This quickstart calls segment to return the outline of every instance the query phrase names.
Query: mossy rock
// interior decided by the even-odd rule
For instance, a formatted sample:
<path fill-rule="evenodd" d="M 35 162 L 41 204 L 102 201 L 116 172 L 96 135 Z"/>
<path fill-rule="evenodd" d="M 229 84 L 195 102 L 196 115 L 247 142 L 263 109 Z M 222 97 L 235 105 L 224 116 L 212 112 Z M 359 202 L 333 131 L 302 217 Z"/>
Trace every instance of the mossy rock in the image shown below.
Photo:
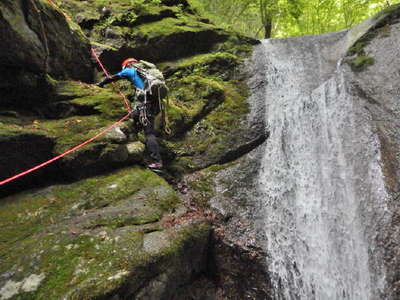
<path fill-rule="evenodd" d="M 70 116 L 79 115 L 83 116 L 88 115 L 101 115 L 102 118 L 110 120 L 115 120 L 123 115 L 127 112 L 126 103 L 119 93 L 110 86 L 110 88 L 100 88 L 80 82 L 72 81 L 59 81 L 55 83 L 55 91 L 52 99 L 52 103 L 48 105 L 45 112 L 49 118 L 65 118 Z M 57 110 L 58 107 L 62 108 Z"/>
<path fill-rule="evenodd" d="M 9 1 L 7 0 L 0 5 L 1 12 L 4 18 L 2 19 L 4 30 L 4 45 L 8 45 L 0 50 L 0 56 L 4 65 L 23 68 L 36 73 L 44 73 L 46 68 L 49 73 L 57 78 L 67 77 L 78 80 L 90 80 L 91 76 L 91 69 L 89 45 L 88 39 L 84 36 L 79 27 L 67 20 L 59 9 L 46 0 L 36 0 L 23 8 L 20 1 Z M 48 54 L 45 46 L 45 40 L 47 40 L 49 55 L 46 67 L 45 63 L 45 56 Z M 46 35 L 44 39 L 40 20 L 43 24 Z M 35 11 L 37 6 L 39 12 Z"/>
<path fill-rule="evenodd" d="M 49 116 L 64 118 L 51 120 L 45 119 L 37 119 L 18 115 L 14 116 L 0 117 L 1 144 L 5 154 L 1 178 L 14 175 L 62 153 L 95 136 L 118 120 L 127 113 L 125 105 L 121 96 L 109 89 L 102 89 L 78 82 L 68 81 L 54 83 L 55 90 L 52 103 L 42 110 Z M 114 135 L 104 134 L 93 141 L 89 144 L 66 157 L 56 163 L 58 170 L 56 178 L 83 176 L 89 176 L 108 169 L 126 164 L 129 159 L 128 150 L 120 143 L 125 143 L 125 139 L 116 139 Z M 54 168 L 44 170 L 43 174 L 55 172 Z M 127 132 L 131 126 L 126 124 Z M 46 182 L 47 175 L 43 178 Z"/>
<path fill-rule="evenodd" d="M 53 139 L 49 138 L 45 133 L 34 129 L 33 127 L 14 125 L 0 125 L 0 150 L 2 154 L 0 158 L 0 165 L 2 166 L 0 170 L 0 182 L 6 179 L 29 169 L 32 167 L 52 158 L 55 144 Z M 32 184 L 39 184 L 44 181 L 48 180 L 47 174 L 44 170 L 40 170 L 30 177 L 17 180 L 13 188 L 19 190 L 24 186 Z M 0 195 L 1 195 L 9 190 L 5 187 L 1 188 Z M 51 168 L 46 171 L 55 171 L 55 168 Z"/>
<path fill-rule="evenodd" d="M 175 135 L 185 133 L 199 121 L 224 101 L 224 90 L 221 84 L 213 80 L 200 76 L 195 75 L 187 77 L 183 80 L 179 82 L 179 86 L 172 86 L 171 88 L 170 99 L 173 99 L 173 103 L 168 110 L 168 112 L 171 117 L 172 122 L 171 127 Z M 176 116 L 177 112 L 180 113 L 180 117 Z"/>
<path fill-rule="evenodd" d="M 165 181 L 152 172 L 138 168 L 123 170 L 109 176 L 103 176 L 85 180 L 75 184 L 54 186 L 37 192 L 30 192 L 3 199 L 1 203 L 1 238 L 0 295 L 6 299 L 25 298 L 38 299 L 43 297 L 73 299 L 92 299 L 117 295 L 123 297 L 134 296 L 151 279 L 166 273 L 170 284 L 187 281 L 190 276 L 203 270 L 206 247 L 209 233 L 209 226 L 202 222 L 192 225 L 166 227 L 162 217 L 175 212 L 180 206 L 178 197 Z M 152 232 L 159 232 L 154 240 Z"/>
<path fill-rule="evenodd" d="M 184 35 L 201 34 L 207 44 L 203 50 L 195 49 L 189 45 L 189 52 L 178 48 L 171 58 L 180 58 L 192 53 L 196 55 L 178 61 L 165 64 L 167 82 L 171 90 L 168 111 L 173 131 L 171 147 L 164 148 L 166 160 L 171 159 L 178 153 L 190 153 L 199 159 L 207 148 L 214 153 L 209 163 L 198 164 L 190 160 L 189 165 L 193 165 L 197 168 L 219 160 L 225 155 L 221 152 L 228 150 L 232 143 L 222 146 L 230 135 L 229 130 L 239 125 L 233 123 L 233 117 L 221 113 L 233 106 L 233 112 L 238 120 L 248 111 L 241 99 L 245 99 L 245 85 L 234 82 L 244 57 L 251 51 L 251 45 L 246 41 L 244 46 L 240 37 L 231 35 L 203 21 L 189 9 L 186 2 L 179 6 L 171 6 L 171 1 L 160 6 L 154 2 L 142 3 L 136 2 L 129 6 L 126 1 L 115 1 L 110 4 L 104 1 L 88 1 L 89 5 L 87 10 L 94 16 L 99 16 L 90 33 L 98 47 L 103 47 L 98 42 L 110 43 L 109 39 L 101 36 L 104 28 L 113 28 L 122 35 L 123 43 L 114 49 L 103 50 L 102 56 L 113 53 L 112 64 L 105 60 L 107 66 L 118 70 L 119 61 L 118 54 L 121 58 L 133 54 L 127 44 L 132 42 L 150 56 L 147 46 L 159 46 L 158 39 L 163 43 L 174 36 L 193 41 L 197 46 L 196 40 Z M 83 83 L 71 81 L 56 81 L 49 79 L 53 90 L 49 102 L 40 109 L 40 113 L 51 120 L 40 118 L 34 119 L 36 132 L 42 134 L 54 142 L 54 155 L 65 151 L 95 135 L 127 112 L 120 96 L 111 89 L 101 89 Z M 119 145 L 125 141 L 100 137 L 85 147 L 61 160 L 57 166 L 65 173 L 69 173 L 74 178 L 80 178 L 129 164 L 130 156 L 128 149 Z M 80 1 L 69 0 L 59 4 L 73 17 L 87 7 Z M 196 54 L 200 52 L 209 50 L 217 45 L 221 51 L 209 54 Z M 103 16 L 99 10 L 105 5 L 111 11 Z M 123 128 L 124 134 L 129 135 L 130 126 L 124 123 Z M 124 84 L 121 84 L 122 90 L 129 93 Z M 203 138 L 202 143 L 196 137 L 198 133 Z M 176 46 L 180 47 L 184 44 L 176 40 Z M 75 177 L 83 167 L 82 176 Z M 159 57 L 155 60 L 171 59 Z M 173 154 L 165 153 L 173 149 Z M 163 54 L 170 52 L 162 49 Z M 158 117 L 157 124 L 162 123 Z M 206 116 L 211 121 L 205 121 Z"/>
<path fill-rule="evenodd" d="M 354 72 L 360 72 L 364 70 L 369 66 L 374 64 L 375 60 L 374 58 L 363 55 L 359 56 L 357 56 L 357 57 L 349 61 L 349 63 L 351 67 Z"/>
<path fill-rule="evenodd" d="M 197 55 L 174 62 L 162 64 L 160 67 L 163 69 L 165 76 L 169 78 L 173 76 L 174 80 L 181 79 L 193 74 L 201 74 L 208 77 L 224 80 L 228 80 L 234 77 L 236 68 L 240 67 L 241 60 L 238 56 L 228 52 L 215 52 L 211 53 Z"/>
<path fill-rule="evenodd" d="M 89 0 L 84 3 L 75 0 L 57 1 L 61 8 L 65 9 L 69 15 L 85 29 L 87 34 L 96 45 L 102 60 L 112 73 L 119 69 L 119 63 L 128 56 L 136 57 L 153 62 L 169 60 L 211 50 L 216 44 L 226 41 L 229 37 L 228 33 L 206 22 L 199 16 L 194 14 L 186 1 L 129 1 L 99 1 Z M 110 50 L 110 46 L 118 50 Z M 103 47 L 100 45 L 108 45 Z"/>
<path fill-rule="evenodd" d="M 382 37 L 388 37 L 390 34 L 390 26 L 400 22 L 400 4 L 395 4 L 383 10 L 379 13 L 375 15 L 372 19 L 366 21 L 368 22 L 372 22 L 372 25 L 366 31 L 350 48 L 347 53 L 347 57 L 346 61 L 351 67 L 354 72 L 360 72 L 365 70 L 370 66 L 374 64 L 375 60 L 374 58 L 369 56 L 365 49 L 374 39 Z"/>
<path fill-rule="evenodd" d="M 267 137 L 261 133 L 257 134 L 250 132 L 247 126 L 247 115 L 249 111 L 249 107 L 247 101 L 246 87 L 243 82 L 228 82 L 222 84 L 224 93 L 224 101 L 202 119 L 194 125 L 192 129 L 187 132 L 184 139 L 180 141 L 175 141 L 171 140 L 168 144 L 170 151 L 176 153 L 176 159 L 170 167 L 179 172 L 190 172 L 208 167 L 214 164 L 225 163 L 238 158 L 255 147 L 261 144 Z"/>

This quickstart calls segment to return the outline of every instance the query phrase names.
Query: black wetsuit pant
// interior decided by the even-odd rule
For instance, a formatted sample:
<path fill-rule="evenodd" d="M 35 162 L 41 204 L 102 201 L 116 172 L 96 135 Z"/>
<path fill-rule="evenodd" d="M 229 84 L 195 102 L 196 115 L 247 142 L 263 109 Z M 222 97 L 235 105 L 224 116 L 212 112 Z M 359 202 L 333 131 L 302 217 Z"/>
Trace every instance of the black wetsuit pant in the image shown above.
<path fill-rule="evenodd" d="M 144 130 L 146 148 L 150 155 L 151 163 L 161 163 L 162 161 L 160 153 L 160 149 L 159 145 L 157 141 L 156 134 L 154 127 L 154 118 L 157 112 L 149 102 L 145 107 L 144 103 L 137 103 L 133 108 L 132 114 L 132 118 L 134 122 L 134 130 L 137 132 L 141 130 Z"/>

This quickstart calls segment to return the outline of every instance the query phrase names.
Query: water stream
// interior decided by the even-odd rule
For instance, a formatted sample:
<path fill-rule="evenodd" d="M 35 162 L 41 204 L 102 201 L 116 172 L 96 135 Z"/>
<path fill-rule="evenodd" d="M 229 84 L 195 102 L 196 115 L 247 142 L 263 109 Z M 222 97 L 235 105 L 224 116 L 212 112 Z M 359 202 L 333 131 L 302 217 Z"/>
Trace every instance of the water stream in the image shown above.
<path fill-rule="evenodd" d="M 264 53 L 267 59 L 266 117 L 270 136 L 266 148 L 259 180 L 263 194 L 264 218 L 264 228 L 268 241 L 265 246 L 268 254 L 268 264 L 274 290 L 274 299 L 334 300 L 339 299 L 364 300 L 379 299 L 385 285 L 385 272 L 375 245 L 378 223 L 384 218 L 386 210 L 385 201 L 386 195 L 381 168 L 379 140 L 365 107 L 351 96 L 339 56 L 336 60 L 326 54 L 345 33 L 335 33 L 326 35 L 284 39 L 263 40 Z"/>

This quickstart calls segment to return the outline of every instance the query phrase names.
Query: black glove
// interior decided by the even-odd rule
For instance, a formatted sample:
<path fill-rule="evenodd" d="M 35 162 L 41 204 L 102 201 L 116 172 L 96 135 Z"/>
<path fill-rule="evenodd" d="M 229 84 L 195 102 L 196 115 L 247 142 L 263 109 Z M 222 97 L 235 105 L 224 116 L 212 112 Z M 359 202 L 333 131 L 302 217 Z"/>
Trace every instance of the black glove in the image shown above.
<path fill-rule="evenodd" d="M 102 88 L 105 84 L 106 84 L 117 81 L 121 79 L 122 79 L 122 77 L 118 75 L 113 75 L 105 78 L 100 82 L 95 85 Z"/>

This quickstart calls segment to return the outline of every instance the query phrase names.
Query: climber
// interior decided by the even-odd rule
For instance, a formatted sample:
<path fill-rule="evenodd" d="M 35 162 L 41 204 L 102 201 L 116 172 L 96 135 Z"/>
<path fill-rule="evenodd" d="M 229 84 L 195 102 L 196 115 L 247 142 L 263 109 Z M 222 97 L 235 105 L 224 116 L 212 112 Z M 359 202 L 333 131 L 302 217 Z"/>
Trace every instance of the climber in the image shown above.
<path fill-rule="evenodd" d="M 130 101 L 135 102 L 132 109 L 132 120 L 133 120 L 136 132 L 143 129 L 145 137 L 145 142 L 148 153 L 149 152 L 151 160 L 147 167 L 150 169 L 157 170 L 163 167 L 162 161 L 156 136 L 154 126 L 154 120 L 160 109 L 160 105 L 159 104 L 162 98 L 165 97 L 167 89 L 158 88 L 155 92 L 154 87 L 159 80 L 147 72 L 142 66 L 147 66 L 156 69 L 153 64 L 143 61 L 139 61 L 133 58 L 128 58 L 122 62 L 122 71 L 114 75 L 107 77 L 95 85 L 102 87 L 106 84 L 123 79 L 129 80 L 135 89 L 135 93 L 129 96 Z M 161 75 L 162 78 L 162 73 L 158 71 Z"/>

